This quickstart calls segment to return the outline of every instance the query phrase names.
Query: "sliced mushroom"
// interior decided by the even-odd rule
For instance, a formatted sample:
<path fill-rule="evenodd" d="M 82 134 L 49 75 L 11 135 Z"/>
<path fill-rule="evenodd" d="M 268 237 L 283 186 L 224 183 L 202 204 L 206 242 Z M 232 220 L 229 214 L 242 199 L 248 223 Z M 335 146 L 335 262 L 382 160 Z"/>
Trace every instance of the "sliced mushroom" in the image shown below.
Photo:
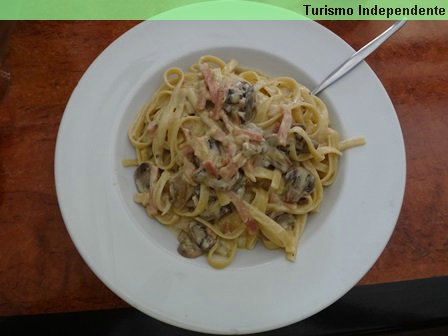
<path fill-rule="evenodd" d="M 275 147 L 279 145 L 278 138 L 277 134 L 271 134 L 267 133 L 266 135 L 265 133 L 265 140 L 267 144 L 273 147 Z"/>
<path fill-rule="evenodd" d="M 295 149 L 298 154 L 303 153 L 309 153 L 309 149 L 308 145 L 305 140 L 300 134 L 296 133 L 294 135 Z M 312 139 L 312 143 L 315 149 L 317 149 L 319 143 Z"/>
<path fill-rule="evenodd" d="M 138 191 L 142 193 L 145 192 L 149 191 L 150 187 L 150 183 L 151 165 L 147 162 L 142 162 L 136 169 L 134 173 L 134 180 Z"/>
<path fill-rule="evenodd" d="M 292 214 L 286 213 L 281 213 L 279 214 L 275 214 L 273 218 L 278 224 L 286 230 L 291 230 L 294 228 L 295 220 L 294 216 Z"/>
<path fill-rule="evenodd" d="M 209 174 L 208 173 L 204 168 L 199 168 L 201 169 L 196 170 L 193 176 L 193 180 L 197 183 L 205 183 L 208 178 L 209 178 Z"/>
<path fill-rule="evenodd" d="M 201 248 L 190 238 L 189 234 L 185 231 L 181 231 L 178 236 L 179 245 L 177 250 L 179 254 L 185 257 L 190 258 L 195 258 L 203 254 L 203 252 Z"/>
<path fill-rule="evenodd" d="M 222 207 L 220 207 L 220 209 L 219 213 L 220 217 L 223 217 L 228 214 L 232 212 L 232 208 L 229 203 L 228 205 L 226 205 Z"/>
<path fill-rule="evenodd" d="M 182 174 L 178 173 L 171 181 L 169 188 L 170 197 L 173 205 L 176 208 L 180 208 L 184 207 L 187 202 L 191 199 L 195 191 L 195 188 L 189 184 L 182 178 Z"/>
<path fill-rule="evenodd" d="M 266 135 L 265 138 L 266 141 L 262 144 L 263 149 L 257 159 L 257 164 L 266 168 L 273 167 L 278 168 L 283 174 L 287 171 L 292 164 L 290 159 L 287 153 L 287 148 L 278 145 L 278 137 L 274 134 L 270 135 Z"/>
<path fill-rule="evenodd" d="M 222 179 L 213 177 L 204 169 L 199 169 L 193 176 L 193 180 L 198 183 L 202 183 L 216 190 L 226 190 L 230 189 L 229 186 L 229 182 Z"/>
<path fill-rule="evenodd" d="M 254 123 L 252 122 L 248 122 L 242 126 L 242 128 L 257 134 L 257 135 L 262 136 L 263 132 L 262 128 L 261 128 Z"/>
<path fill-rule="evenodd" d="M 249 157 L 260 154 L 263 150 L 263 145 L 257 143 L 245 142 L 242 145 L 242 152 L 243 156 L 248 157 Z"/>
<path fill-rule="evenodd" d="M 294 132 L 294 136 L 292 140 L 294 143 L 296 151 L 298 154 L 303 153 L 309 153 L 309 149 L 308 145 L 305 140 L 300 134 Z M 296 123 L 291 126 L 293 127 L 301 127 L 299 128 L 305 129 L 305 128 L 302 124 L 298 124 Z M 317 149 L 319 143 L 312 139 L 312 143 L 315 149 Z"/>
<path fill-rule="evenodd" d="M 232 211 L 232 209 L 230 205 L 226 205 L 222 207 L 219 207 L 209 208 L 200 215 L 201 218 L 208 221 L 214 221 L 226 215 Z"/>
<path fill-rule="evenodd" d="M 239 172 L 233 176 L 230 180 L 225 180 L 220 177 L 214 177 L 209 174 L 205 169 L 199 169 L 193 176 L 193 180 L 198 183 L 203 183 L 208 186 L 216 190 L 220 190 L 227 191 L 232 190 L 236 184 L 240 181 L 241 177 Z"/>
<path fill-rule="evenodd" d="M 285 201 L 289 203 L 297 203 L 301 198 L 306 196 L 313 192 L 315 185 L 315 178 L 313 174 L 303 167 L 299 166 L 300 167 L 293 168 L 286 173 L 284 177 L 285 179 L 285 185 L 284 192 L 283 196 Z"/>
<path fill-rule="evenodd" d="M 237 194 L 239 190 L 243 188 L 244 189 L 246 185 L 247 181 L 244 172 L 241 171 L 241 169 L 237 171 L 237 172 L 232 179 L 232 183 L 231 190 L 237 192 Z"/>
<path fill-rule="evenodd" d="M 252 120 L 255 116 L 255 91 L 253 86 L 247 82 L 243 81 L 239 81 L 227 91 L 227 95 L 224 102 L 223 108 L 226 113 L 230 114 L 237 115 L 241 118 L 243 122 L 248 122 Z"/>
<path fill-rule="evenodd" d="M 217 235 L 204 225 L 196 221 L 192 221 L 188 226 L 187 230 L 184 230 L 179 233 L 178 238 L 179 244 L 178 249 L 178 253 L 185 257 L 190 258 L 195 258 L 208 251 L 216 244 L 217 240 Z"/>
<path fill-rule="evenodd" d="M 193 196 L 197 197 L 198 199 L 200 196 L 200 186 L 198 185 L 196 186 L 195 187 L 193 192 Z"/>
<path fill-rule="evenodd" d="M 222 153 L 221 148 L 218 141 L 212 138 L 211 137 L 208 141 L 208 145 L 210 149 L 216 152 L 216 154 L 220 155 Z"/>
<path fill-rule="evenodd" d="M 195 221 L 189 224 L 189 231 L 190 236 L 195 243 L 205 252 L 209 251 L 215 244 L 217 240 L 217 235 L 204 225 Z"/>
<path fill-rule="evenodd" d="M 265 157 L 268 162 L 273 166 L 278 169 L 283 173 L 285 173 L 291 165 L 291 162 L 287 154 L 276 147 L 271 146 L 267 146 L 266 149 Z"/>

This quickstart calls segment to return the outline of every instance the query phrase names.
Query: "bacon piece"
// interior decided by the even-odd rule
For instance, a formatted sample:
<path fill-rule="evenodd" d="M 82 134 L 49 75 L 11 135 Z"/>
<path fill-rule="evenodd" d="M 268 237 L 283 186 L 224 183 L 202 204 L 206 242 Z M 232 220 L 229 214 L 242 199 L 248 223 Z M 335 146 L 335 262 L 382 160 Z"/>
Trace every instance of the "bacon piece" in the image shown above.
<path fill-rule="evenodd" d="M 150 192 L 148 199 L 148 203 L 146 206 L 146 208 L 149 214 L 153 216 L 158 214 L 158 210 L 155 204 L 155 201 L 153 196 Z"/>
<path fill-rule="evenodd" d="M 223 232 L 225 233 L 229 233 L 231 231 L 230 228 L 230 224 L 229 222 L 225 222 L 223 225 Z"/>
<path fill-rule="evenodd" d="M 200 64 L 200 69 L 203 76 L 209 92 L 211 101 L 216 104 L 217 100 L 218 88 L 217 84 L 214 80 L 212 72 L 208 64 L 207 63 L 204 63 Z"/>
<path fill-rule="evenodd" d="M 220 169 L 220 174 L 225 180 L 229 180 L 235 175 L 239 168 L 240 168 L 238 163 L 232 161 L 227 165 L 225 166 Z"/>
<path fill-rule="evenodd" d="M 280 126 L 280 124 L 281 123 L 277 122 L 275 123 L 274 123 L 271 130 L 272 134 L 277 134 L 279 130 Z"/>
<path fill-rule="evenodd" d="M 248 139 L 254 141 L 259 142 L 263 141 L 264 138 L 263 135 L 255 131 L 250 130 L 243 128 L 238 128 L 240 127 L 236 128 L 235 127 L 234 134 L 238 135 L 242 135 L 248 137 Z"/>
<path fill-rule="evenodd" d="M 181 143 L 183 144 L 179 145 L 180 152 L 186 157 L 191 159 L 193 154 L 194 154 L 194 149 L 192 148 L 190 144 L 186 143 Z"/>
<path fill-rule="evenodd" d="M 215 121 L 210 118 L 206 113 L 200 113 L 199 115 L 202 121 L 210 128 L 209 133 L 211 137 L 218 141 L 222 142 L 226 139 L 226 134 Z"/>
<path fill-rule="evenodd" d="M 215 177 L 217 177 L 218 176 L 218 172 L 216 168 L 210 160 L 207 160 L 202 163 L 202 167 L 211 175 Z"/>
<path fill-rule="evenodd" d="M 225 81 L 218 78 L 213 73 L 208 64 L 205 63 L 200 65 L 200 70 L 204 78 L 204 81 L 208 90 L 209 96 L 204 95 L 206 101 L 207 98 L 213 102 L 214 106 L 213 110 L 210 111 L 210 115 L 214 120 L 218 120 L 220 116 L 220 113 L 223 107 L 224 101 L 227 94 L 228 89 L 226 87 Z M 199 107 L 203 110 L 205 109 L 206 102 L 204 102 L 204 98 L 201 96 Z"/>
<path fill-rule="evenodd" d="M 222 109 L 225 97 L 227 93 L 227 89 L 224 88 L 224 87 L 220 87 L 222 88 L 219 88 L 217 94 L 216 99 L 214 102 L 215 105 L 213 111 L 212 118 L 216 120 L 218 120 L 220 116 L 220 113 Z"/>
<path fill-rule="evenodd" d="M 195 155 L 201 160 L 206 160 L 209 156 L 208 142 L 208 138 L 206 136 L 196 137 L 192 136 L 190 130 L 186 128 L 182 128 L 182 130 L 186 139 L 188 145 L 189 145 L 193 148 L 194 152 Z"/>
<path fill-rule="evenodd" d="M 195 175 L 197 171 L 197 169 L 193 163 L 189 161 L 185 157 L 184 161 L 183 172 L 183 177 L 185 181 L 191 185 L 195 186 L 198 184 L 197 183 L 194 178 Z"/>
<path fill-rule="evenodd" d="M 232 140 L 227 137 L 226 137 L 222 142 L 223 152 L 224 150 L 223 157 L 223 162 L 225 162 L 226 163 L 231 161 L 236 155 L 238 151 L 238 147 Z"/>
<path fill-rule="evenodd" d="M 199 97 L 196 108 L 197 108 L 198 111 L 202 111 L 205 109 L 206 103 L 208 97 L 208 93 L 206 88 L 205 86 L 201 86 L 199 93 Z"/>
<path fill-rule="evenodd" d="M 217 126 L 210 130 L 210 136 L 214 139 L 220 142 L 222 142 L 225 140 L 226 136 L 226 134 Z"/>
<path fill-rule="evenodd" d="M 256 234 L 258 227 L 258 226 L 255 220 L 251 218 L 246 223 L 247 229 L 249 234 L 253 235 Z"/>
<path fill-rule="evenodd" d="M 154 137 L 157 129 L 158 127 L 158 121 L 156 120 L 152 120 L 154 121 L 149 122 L 147 126 L 148 134 L 152 137 Z"/>
<path fill-rule="evenodd" d="M 247 207 L 244 203 L 235 193 L 229 191 L 228 195 L 230 198 L 233 205 L 234 205 L 237 212 L 243 222 L 246 226 L 247 230 L 250 235 L 252 235 L 256 234 L 258 227 L 257 223 L 256 222 L 250 215 L 249 209 Z"/>
<path fill-rule="evenodd" d="M 285 146 L 286 144 L 289 129 L 291 128 L 292 122 L 293 121 L 292 116 L 291 109 L 284 106 L 283 111 L 283 117 L 277 134 L 278 136 L 278 140 L 280 145 Z"/>
<path fill-rule="evenodd" d="M 223 121 L 226 128 L 229 133 L 232 133 L 236 125 L 231 122 L 228 117 L 224 112 L 221 112 L 220 116 Z"/>
<path fill-rule="evenodd" d="M 240 168 L 244 166 L 248 159 L 241 154 L 243 153 L 238 153 L 237 155 L 232 158 L 228 164 L 220 169 L 220 174 L 225 180 L 229 180 L 234 177 Z"/>

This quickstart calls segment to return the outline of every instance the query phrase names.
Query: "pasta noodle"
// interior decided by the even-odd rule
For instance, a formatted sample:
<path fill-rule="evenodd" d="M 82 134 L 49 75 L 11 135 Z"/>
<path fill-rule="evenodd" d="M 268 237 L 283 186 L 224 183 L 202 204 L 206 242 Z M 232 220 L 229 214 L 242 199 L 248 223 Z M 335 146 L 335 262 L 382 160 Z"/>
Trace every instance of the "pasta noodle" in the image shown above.
<path fill-rule="evenodd" d="M 243 68 L 234 59 L 227 62 L 213 56 L 203 56 L 186 72 L 174 67 L 164 72 L 164 83 L 142 109 L 129 129 L 128 137 L 136 152 L 136 159 L 123 161 L 125 165 L 137 166 L 134 177 L 138 191 L 133 199 L 144 207 L 149 215 L 177 231 L 179 243 L 178 252 L 183 256 L 192 258 L 206 253 L 210 266 L 222 268 L 230 264 L 235 256 L 238 248 L 252 249 L 260 240 L 267 249 L 283 249 L 287 259 L 292 261 L 296 258 L 298 242 L 304 229 L 308 215 L 319 210 L 323 197 L 323 188 L 332 184 L 337 174 L 339 157 L 345 149 L 364 144 L 364 138 L 341 141 L 338 132 L 330 127 L 329 115 L 325 104 L 305 87 L 289 77 L 271 77 L 256 70 Z"/>

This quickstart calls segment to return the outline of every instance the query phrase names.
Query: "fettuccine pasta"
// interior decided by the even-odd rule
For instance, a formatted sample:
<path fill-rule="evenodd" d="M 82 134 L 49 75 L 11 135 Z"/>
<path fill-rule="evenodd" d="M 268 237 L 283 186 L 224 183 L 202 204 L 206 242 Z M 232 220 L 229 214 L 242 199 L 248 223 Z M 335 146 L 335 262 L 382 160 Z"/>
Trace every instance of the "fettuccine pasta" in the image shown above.
<path fill-rule="evenodd" d="M 142 109 L 129 129 L 128 137 L 136 152 L 136 159 L 123 161 L 125 165 L 137 165 L 134 175 L 138 191 L 133 199 L 145 208 L 148 215 L 177 231 L 179 244 L 178 251 L 182 256 L 193 258 L 205 254 L 210 265 L 216 268 L 224 268 L 232 262 L 239 248 L 253 249 L 259 240 L 267 249 L 283 249 L 287 259 L 292 261 L 296 258 L 298 243 L 309 214 L 318 211 L 323 198 L 324 187 L 331 185 L 337 174 L 338 162 L 343 150 L 363 144 L 363 138 L 341 141 L 338 132 L 331 128 L 327 108 L 320 99 L 310 94 L 310 90 L 288 77 L 271 77 L 258 71 L 241 67 L 233 59 L 227 63 L 215 56 L 202 56 L 186 73 L 178 68 L 170 68 L 164 74 L 164 83 Z"/>

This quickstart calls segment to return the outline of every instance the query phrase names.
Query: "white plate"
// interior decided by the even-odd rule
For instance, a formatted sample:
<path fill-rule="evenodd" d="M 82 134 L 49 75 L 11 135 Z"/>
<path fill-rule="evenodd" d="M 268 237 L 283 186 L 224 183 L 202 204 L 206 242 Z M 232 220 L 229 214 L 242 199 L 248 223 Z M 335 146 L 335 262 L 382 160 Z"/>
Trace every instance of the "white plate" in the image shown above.
<path fill-rule="evenodd" d="M 261 69 L 270 74 L 292 76 L 311 88 L 354 51 L 347 44 L 328 30 L 312 21 L 229 22 L 201 21 L 147 21 L 133 28 L 110 45 L 89 68 L 74 91 L 65 111 L 58 136 L 55 163 L 56 184 L 59 203 L 68 230 L 79 252 L 98 277 L 121 298 L 148 315 L 173 325 L 202 332 L 225 333 L 245 333 L 269 330 L 299 321 L 325 308 L 352 288 L 369 269 L 382 252 L 394 228 L 402 202 L 405 179 L 405 157 L 401 130 L 393 107 L 381 83 L 366 64 L 362 64 L 350 74 L 323 92 L 321 98 L 328 104 L 334 126 L 344 137 L 365 136 L 367 145 L 345 152 L 340 163 L 340 172 L 334 185 L 326 189 L 321 211 L 311 217 L 299 245 L 299 251 L 296 263 L 287 262 L 282 253 L 258 247 L 253 251 L 239 251 L 234 263 L 224 270 L 215 270 L 207 265 L 204 258 L 188 260 L 178 255 L 176 237 L 165 228 L 148 218 L 141 207 L 132 201 L 135 188 L 132 178 L 133 168 L 123 168 L 120 160 L 134 156 L 125 132 L 139 109 L 160 84 L 163 70 L 174 65 L 187 69 L 200 55 L 211 53 L 224 59 L 235 58 L 243 65 Z"/>

